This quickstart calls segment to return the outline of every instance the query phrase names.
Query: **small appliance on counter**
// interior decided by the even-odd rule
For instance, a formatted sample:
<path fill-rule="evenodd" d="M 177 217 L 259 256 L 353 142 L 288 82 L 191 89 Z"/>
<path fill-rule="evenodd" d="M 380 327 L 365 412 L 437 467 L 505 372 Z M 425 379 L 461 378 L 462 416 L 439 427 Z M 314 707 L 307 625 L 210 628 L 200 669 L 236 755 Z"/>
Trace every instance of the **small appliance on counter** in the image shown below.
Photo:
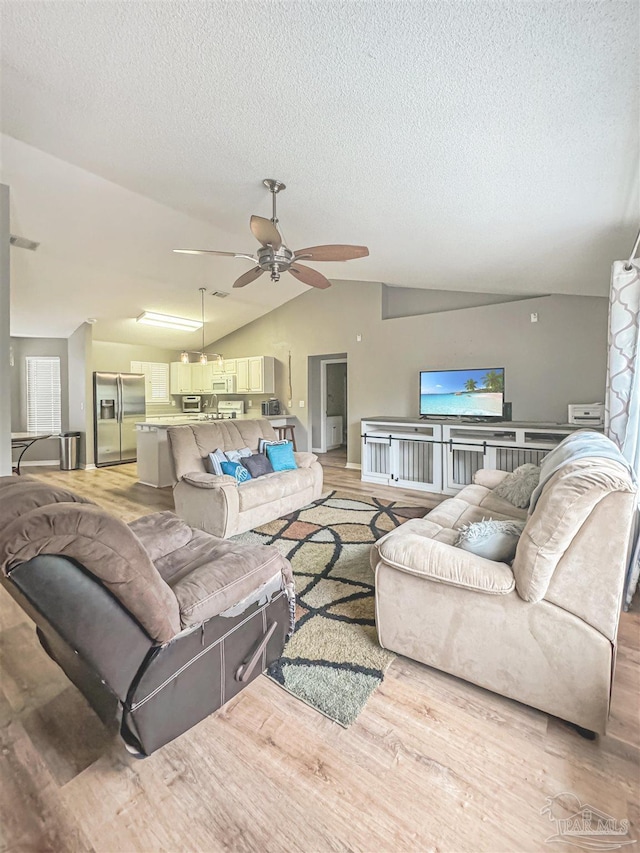
<path fill-rule="evenodd" d="M 281 408 L 279 400 L 275 398 L 269 398 L 271 399 L 262 402 L 261 407 L 262 411 L 262 415 L 266 417 L 271 416 L 276 416 L 281 414 Z"/>
<path fill-rule="evenodd" d="M 223 400 L 218 402 L 218 410 L 217 415 L 218 419 L 230 419 L 238 417 L 245 413 L 245 405 L 243 400 Z"/>
<path fill-rule="evenodd" d="M 185 396 L 182 396 L 182 409 L 183 413 L 200 413 L 202 410 L 202 397 L 198 395 L 189 395 Z"/>

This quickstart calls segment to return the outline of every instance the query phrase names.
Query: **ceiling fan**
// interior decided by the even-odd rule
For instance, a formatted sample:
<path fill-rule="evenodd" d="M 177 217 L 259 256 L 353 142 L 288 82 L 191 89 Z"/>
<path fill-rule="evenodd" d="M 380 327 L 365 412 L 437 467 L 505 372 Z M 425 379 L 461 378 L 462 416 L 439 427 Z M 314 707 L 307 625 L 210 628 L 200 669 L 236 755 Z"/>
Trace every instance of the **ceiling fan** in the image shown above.
<path fill-rule="evenodd" d="M 173 249 L 174 252 L 189 254 L 209 254 L 234 257 L 250 260 L 257 265 L 237 279 L 233 284 L 234 288 L 244 287 L 256 279 L 265 272 L 269 272 L 272 281 L 279 281 L 282 272 L 289 272 L 302 282 L 313 287 L 324 289 L 332 285 L 327 278 L 315 270 L 298 262 L 302 260 L 313 261 L 344 261 L 368 256 L 369 250 L 366 246 L 343 245 L 325 245 L 306 248 L 293 251 L 286 246 L 277 227 L 278 221 L 276 213 L 276 195 L 286 188 L 285 184 L 275 179 L 266 179 L 262 181 L 272 194 L 272 218 L 268 219 L 260 216 L 252 215 L 250 219 L 250 227 L 254 236 L 261 244 L 255 255 L 214 250 L 196 249 Z"/>

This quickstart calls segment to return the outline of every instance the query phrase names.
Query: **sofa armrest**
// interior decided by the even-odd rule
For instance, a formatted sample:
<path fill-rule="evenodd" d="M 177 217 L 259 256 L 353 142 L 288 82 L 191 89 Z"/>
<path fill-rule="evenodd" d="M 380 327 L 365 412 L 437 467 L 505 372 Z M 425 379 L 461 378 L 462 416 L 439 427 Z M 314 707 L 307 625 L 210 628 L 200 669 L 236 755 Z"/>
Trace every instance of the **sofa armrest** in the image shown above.
<path fill-rule="evenodd" d="M 182 477 L 183 481 L 197 488 L 204 489 L 212 489 L 227 485 L 237 486 L 236 479 L 228 475 L 217 475 L 204 472 L 189 472 Z"/>
<path fill-rule="evenodd" d="M 490 489 L 493 489 L 500 484 L 509 473 L 509 472 L 496 469 L 485 469 L 483 468 L 476 471 L 473 478 L 474 483 Z"/>
<path fill-rule="evenodd" d="M 507 564 L 492 561 L 451 545 L 413 533 L 403 534 L 399 532 L 380 544 L 378 552 L 383 562 L 396 569 L 432 581 L 494 595 L 503 595 L 512 592 L 516 586 L 512 570 Z"/>
<path fill-rule="evenodd" d="M 296 462 L 298 468 L 310 468 L 312 464 L 318 460 L 318 456 L 310 452 L 294 452 L 294 458 Z"/>

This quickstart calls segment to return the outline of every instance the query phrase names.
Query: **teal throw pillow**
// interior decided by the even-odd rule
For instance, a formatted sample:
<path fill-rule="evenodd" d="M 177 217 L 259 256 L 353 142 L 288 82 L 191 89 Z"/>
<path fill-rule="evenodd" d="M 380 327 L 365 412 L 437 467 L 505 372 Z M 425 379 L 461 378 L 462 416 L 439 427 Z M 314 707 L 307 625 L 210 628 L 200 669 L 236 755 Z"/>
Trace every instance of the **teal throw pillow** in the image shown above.
<path fill-rule="evenodd" d="M 241 464 L 237 462 L 226 461 L 221 463 L 222 472 L 235 478 L 237 483 L 239 484 L 252 479 L 250 472 Z"/>
<path fill-rule="evenodd" d="M 273 467 L 274 471 L 280 471 L 296 469 L 297 465 L 293 453 L 293 444 L 289 441 L 282 444 L 272 444 L 266 446 L 266 454 Z"/>

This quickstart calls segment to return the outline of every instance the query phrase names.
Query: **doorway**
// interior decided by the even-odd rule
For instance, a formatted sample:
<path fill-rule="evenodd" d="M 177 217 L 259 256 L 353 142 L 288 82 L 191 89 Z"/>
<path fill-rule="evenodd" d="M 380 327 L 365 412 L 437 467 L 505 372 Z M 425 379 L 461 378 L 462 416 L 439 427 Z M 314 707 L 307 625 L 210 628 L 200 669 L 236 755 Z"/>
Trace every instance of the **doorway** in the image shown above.
<path fill-rule="evenodd" d="M 312 447 L 313 452 L 324 453 L 346 447 L 348 430 L 348 396 L 347 357 L 344 353 L 309 356 L 309 399 Z"/>

